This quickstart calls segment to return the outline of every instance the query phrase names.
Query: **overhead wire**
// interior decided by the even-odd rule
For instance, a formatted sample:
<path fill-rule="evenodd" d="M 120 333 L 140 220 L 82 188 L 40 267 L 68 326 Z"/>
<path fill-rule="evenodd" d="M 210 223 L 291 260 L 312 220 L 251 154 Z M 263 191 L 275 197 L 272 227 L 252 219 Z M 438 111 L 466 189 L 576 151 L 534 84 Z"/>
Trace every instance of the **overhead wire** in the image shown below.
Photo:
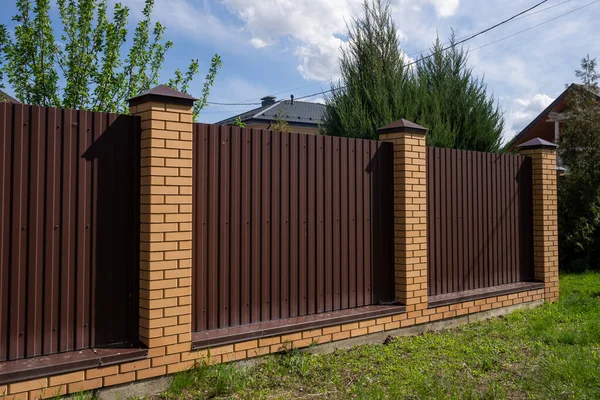
<path fill-rule="evenodd" d="M 493 41 L 477 48 L 468 51 L 475 51 L 507 39 L 528 31 L 545 24 L 566 16 L 599 2 L 600 0 L 595 0 L 591 2 L 562 14 L 540 23 L 502 38 Z M 475 37 L 480 35 L 484 31 L 482 31 L 456 43 L 452 46 L 448 46 L 437 52 L 432 53 L 405 65 L 407 67 L 414 65 L 439 53 L 440 53 L 474 38 Z M 343 89 L 347 86 L 341 86 L 338 88 L 334 88 L 304 96 L 298 97 L 297 100 L 304 99 L 321 95 L 338 90 Z M 522 12 L 514 16 L 514 17 L 524 14 Z M 514 19 L 510 17 L 507 21 Z M 537 6 L 541 5 L 543 3 L 538 3 Z M 489 31 L 488 27 L 485 31 Z M 497 23 L 496 26 L 500 26 Z"/>

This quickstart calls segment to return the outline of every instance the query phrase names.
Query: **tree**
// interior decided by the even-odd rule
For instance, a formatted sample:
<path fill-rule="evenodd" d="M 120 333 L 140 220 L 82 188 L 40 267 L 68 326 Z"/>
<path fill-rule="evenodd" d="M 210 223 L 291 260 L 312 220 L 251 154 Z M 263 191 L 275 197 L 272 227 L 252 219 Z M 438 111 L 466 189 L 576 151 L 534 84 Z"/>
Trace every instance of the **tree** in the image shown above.
<path fill-rule="evenodd" d="M 421 57 L 417 64 L 416 73 L 414 118 L 429 129 L 428 144 L 432 146 L 491 152 L 496 152 L 500 149 L 504 124 L 503 116 L 494 99 L 493 95 L 488 98 L 487 89 L 483 79 L 473 76 L 472 68 L 468 66 L 468 53 L 463 48 L 455 46 L 455 37 L 453 32 L 449 41 L 449 45 L 445 46 L 438 38 L 430 50 L 431 57 Z"/>
<path fill-rule="evenodd" d="M 290 128 L 288 123 L 285 119 L 283 110 L 280 110 L 268 128 L 276 131 L 289 132 L 290 132 Z"/>
<path fill-rule="evenodd" d="M 53 24 L 50 18 L 50 0 L 16 0 L 17 12 L 13 19 L 17 24 L 11 36 L 5 26 L 0 26 L 0 83 L 7 79 L 19 101 L 29 104 L 108 112 L 127 113 L 128 109 L 126 100 L 158 84 L 166 52 L 173 46 L 173 42 L 164 40 L 165 27 L 159 22 L 152 25 L 151 17 L 154 5 L 154 0 L 145 0 L 142 19 L 136 26 L 129 48 L 125 53 L 123 45 L 128 42 L 128 23 L 129 9 L 120 3 L 115 3 L 109 20 L 107 0 L 57 0 L 59 21 Z M 174 78 L 169 81 L 169 85 L 186 93 L 193 78 L 198 74 L 199 64 L 198 59 L 193 59 L 184 74 L 177 68 Z M 194 110 L 195 117 L 205 105 L 221 61 L 216 54 L 212 59 L 201 97 Z M 55 25 L 60 25 L 60 41 L 56 40 Z"/>
<path fill-rule="evenodd" d="M 343 83 L 333 84 L 331 96 L 327 100 L 327 108 L 322 129 L 325 135 L 376 138 L 376 129 L 400 118 L 406 118 L 429 128 L 427 139 L 428 145 L 483 151 L 499 151 L 504 124 L 502 115 L 492 96 L 488 98 L 486 86 L 482 79 L 473 76 L 472 70 L 468 65 L 468 53 L 455 45 L 454 33 L 450 39 L 450 48 L 446 50 L 438 38 L 431 49 L 432 57 L 422 57 L 417 63 L 406 64 L 406 56 L 400 47 L 397 28 L 392 20 L 389 3 L 380 0 L 364 1 L 364 15 L 354 18 L 348 29 L 348 47 L 342 50 L 340 67 Z"/>
<path fill-rule="evenodd" d="M 570 86 L 567 98 L 568 116 L 561 132 L 558 152 L 562 163 L 568 173 L 559 179 L 558 189 L 559 199 L 559 238 L 561 265 L 568 268 L 580 265 L 600 269 L 600 167 L 600 108 L 598 97 L 600 93 L 598 84 L 600 76 L 596 70 L 597 62 L 588 55 L 581 62 L 581 69 L 576 71 L 576 76 L 581 80 L 581 84 Z"/>
<path fill-rule="evenodd" d="M 410 102 L 411 92 L 409 88 L 412 83 L 410 73 L 405 67 L 403 54 L 400 48 L 396 27 L 391 16 L 390 5 L 382 0 L 374 0 L 373 4 L 365 1 L 363 5 L 364 14 L 360 17 L 354 17 L 348 28 L 348 47 L 342 49 L 342 56 L 340 60 L 340 70 L 343 83 L 332 84 L 332 93 L 326 100 L 326 111 L 321 128 L 322 133 L 333 136 L 342 136 L 362 138 L 375 138 L 377 129 L 400 117 L 407 117 L 407 106 Z"/>

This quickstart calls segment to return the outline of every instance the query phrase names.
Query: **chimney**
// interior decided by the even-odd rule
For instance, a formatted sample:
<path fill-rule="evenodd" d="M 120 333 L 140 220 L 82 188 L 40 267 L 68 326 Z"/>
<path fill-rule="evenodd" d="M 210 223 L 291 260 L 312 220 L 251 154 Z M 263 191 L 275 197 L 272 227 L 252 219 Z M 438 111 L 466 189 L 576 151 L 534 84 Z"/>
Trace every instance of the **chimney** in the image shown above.
<path fill-rule="evenodd" d="M 290 96 L 291 100 L 291 105 L 295 104 L 294 103 L 294 95 L 293 94 Z"/>
<path fill-rule="evenodd" d="M 275 101 L 276 97 L 271 95 L 267 96 L 266 96 L 260 99 L 263 107 L 275 104 Z"/>

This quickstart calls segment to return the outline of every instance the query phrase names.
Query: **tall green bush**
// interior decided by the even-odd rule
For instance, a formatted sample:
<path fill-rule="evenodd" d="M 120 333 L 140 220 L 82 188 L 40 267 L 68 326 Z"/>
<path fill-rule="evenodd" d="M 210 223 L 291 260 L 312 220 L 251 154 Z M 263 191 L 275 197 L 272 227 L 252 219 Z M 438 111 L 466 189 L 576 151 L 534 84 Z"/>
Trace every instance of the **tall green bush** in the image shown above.
<path fill-rule="evenodd" d="M 52 21 L 50 15 L 50 0 L 16 0 L 17 13 L 13 18 L 16 27 L 10 33 L 6 26 L 0 25 L 0 89 L 6 80 L 20 101 L 29 104 L 108 112 L 128 113 L 127 100 L 158 84 L 166 53 L 173 46 L 172 42 L 164 39 L 165 27 L 159 22 L 152 23 L 154 0 L 146 0 L 142 13 L 143 17 L 135 27 L 132 37 L 128 38 L 128 23 L 129 9 L 118 2 L 112 5 L 112 18 L 109 18 L 108 0 L 57 0 L 59 20 Z M 177 69 L 174 78 L 167 82 L 172 87 L 187 93 L 192 79 L 199 73 L 199 61 L 193 58 L 184 73 Z M 222 59 L 216 54 L 212 59 L 202 92 L 194 110 L 194 116 L 204 107 Z"/>
<path fill-rule="evenodd" d="M 596 71 L 597 62 L 588 55 L 581 61 L 581 69 L 576 72 L 577 77 L 581 79 L 581 85 L 571 85 L 567 98 L 568 110 L 568 118 L 565 122 L 561 131 L 558 153 L 567 173 L 558 179 L 559 215 L 559 239 L 561 266 L 565 269 L 600 269 L 600 107 L 598 99 L 599 87 L 599 75 Z"/>
<path fill-rule="evenodd" d="M 450 36 L 450 46 L 447 50 L 438 38 L 430 50 L 431 57 L 421 57 L 417 63 L 410 66 L 398 40 L 398 31 L 392 19 L 389 3 L 381 0 L 364 2 L 362 16 L 354 18 L 348 27 L 348 47 L 342 50 L 342 56 L 340 60 L 341 82 L 332 85 L 332 93 L 327 100 L 327 109 L 321 131 L 326 135 L 368 138 L 377 138 L 376 129 L 398 119 L 405 118 L 429 128 L 427 139 L 429 145 L 454 148 L 495 152 L 500 148 L 504 123 L 502 114 L 492 96 L 488 96 L 484 80 L 474 76 L 468 64 L 468 52 L 455 45 L 455 35 Z"/>

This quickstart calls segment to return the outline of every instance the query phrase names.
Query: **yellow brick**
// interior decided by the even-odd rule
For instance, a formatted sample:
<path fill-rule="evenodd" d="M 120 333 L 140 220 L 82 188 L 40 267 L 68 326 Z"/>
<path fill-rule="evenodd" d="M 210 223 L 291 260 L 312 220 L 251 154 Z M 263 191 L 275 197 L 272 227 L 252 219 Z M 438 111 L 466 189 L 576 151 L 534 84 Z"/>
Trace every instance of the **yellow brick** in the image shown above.
<path fill-rule="evenodd" d="M 99 378 L 111 375 L 117 374 L 119 371 L 119 367 L 117 366 L 111 366 L 107 367 L 91 369 L 86 371 L 86 379 L 88 380 L 92 380 L 95 378 Z"/>
<path fill-rule="evenodd" d="M 58 386 L 54 386 L 42 389 L 33 390 L 29 392 L 28 398 L 32 400 L 56 398 L 66 394 L 67 385 L 60 385 Z"/>
<path fill-rule="evenodd" d="M 136 372 L 136 379 L 139 380 L 150 378 L 166 374 L 166 367 L 164 366 L 159 366 L 159 367 L 142 370 Z"/>
<path fill-rule="evenodd" d="M 79 372 L 74 372 L 68 374 L 50 377 L 49 382 L 49 386 L 57 386 L 84 380 L 85 379 L 85 375 L 84 371 L 77 371 Z"/>
<path fill-rule="evenodd" d="M 173 355 L 169 355 L 153 359 L 152 362 L 152 367 L 162 366 L 164 365 L 178 363 L 180 360 L 180 355 L 178 354 L 171 354 Z"/>
<path fill-rule="evenodd" d="M 236 343 L 234 346 L 234 351 L 248 350 L 251 349 L 258 347 L 258 340 L 251 340 L 244 342 L 240 343 Z"/>
<path fill-rule="evenodd" d="M 190 351 L 190 344 L 188 343 L 183 343 L 181 344 L 176 344 L 167 346 L 166 352 L 169 356 L 169 354 L 179 353 L 187 351 Z"/>
<path fill-rule="evenodd" d="M 182 132 L 192 132 L 192 124 L 190 123 L 172 122 L 168 121 L 167 123 L 166 121 L 166 129 L 169 130 L 177 131 Z"/>
<path fill-rule="evenodd" d="M 102 387 L 102 378 L 98 378 L 75 383 L 68 384 L 68 393 L 73 393 L 73 394 L 87 391 L 95 389 Z"/>
<path fill-rule="evenodd" d="M 150 367 L 150 359 L 144 359 L 146 360 L 141 360 L 123 364 L 120 365 L 120 372 L 123 373 L 145 369 Z"/>
<path fill-rule="evenodd" d="M 33 390 L 42 389 L 48 387 L 48 380 L 45 378 L 39 379 L 34 380 L 10 384 L 8 386 L 8 393 L 12 395 L 17 393 L 26 392 Z"/>

